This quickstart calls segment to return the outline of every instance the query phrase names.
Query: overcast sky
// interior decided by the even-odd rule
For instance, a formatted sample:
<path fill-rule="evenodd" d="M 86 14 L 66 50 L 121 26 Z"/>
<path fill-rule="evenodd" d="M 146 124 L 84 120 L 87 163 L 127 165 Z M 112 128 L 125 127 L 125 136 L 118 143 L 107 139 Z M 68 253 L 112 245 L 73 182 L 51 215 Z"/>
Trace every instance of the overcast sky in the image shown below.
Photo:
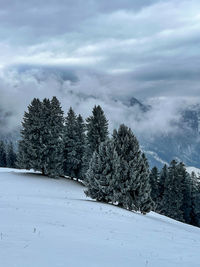
<path fill-rule="evenodd" d="M 0 106 L 8 111 L 12 109 L 14 114 L 21 114 L 33 97 L 50 97 L 55 94 L 62 99 L 64 106 L 70 105 L 75 106 L 76 110 L 88 115 L 92 107 L 98 100 L 104 107 L 108 114 L 113 114 L 111 120 L 116 121 L 127 119 L 127 115 L 131 112 L 119 104 L 112 103 L 111 98 L 123 98 L 133 96 L 142 99 L 158 98 L 162 101 L 155 105 L 156 115 L 150 114 L 156 118 L 152 123 L 152 129 L 156 124 L 162 129 L 168 128 L 169 124 L 163 126 L 164 121 L 169 121 L 177 115 L 176 111 L 178 98 L 188 98 L 192 99 L 200 97 L 200 0 L 188 0 L 184 1 L 176 0 L 50 0 L 0 0 L 0 91 L 1 95 Z M 62 72 L 65 78 L 65 82 L 59 82 L 50 75 L 55 70 Z M 39 74 L 44 69 L 50 74 L 45 80 L 35 79 L 35 73 Z M 80 94 L 92 96 L 87 102 L 80 100 Z M 75 96 L 70 94 L 75 91 Z M 132 116 L 127 120 L 132 121 Z M 166 120 L 162 119 L 166 114 Z"/>
<path fill-rule="evenodd" d="M 200 0 L 179 1 L 173 0 L 158 1 L 154 0 L 53 0 L 44 1 L 38 0 L 0 0 L 0 62 L 1 68 L 22 65 L 30 65 L 60 67 L 67 70 L 92 72 L 102 73 L 114 79 L 122 75 L 122 79 L 130 81 L 129 85 L 124 84 L 124 90 L 132 91 L 144 97 L 150 95 L 188 95 L 193 96 L 200 95 Z"/>

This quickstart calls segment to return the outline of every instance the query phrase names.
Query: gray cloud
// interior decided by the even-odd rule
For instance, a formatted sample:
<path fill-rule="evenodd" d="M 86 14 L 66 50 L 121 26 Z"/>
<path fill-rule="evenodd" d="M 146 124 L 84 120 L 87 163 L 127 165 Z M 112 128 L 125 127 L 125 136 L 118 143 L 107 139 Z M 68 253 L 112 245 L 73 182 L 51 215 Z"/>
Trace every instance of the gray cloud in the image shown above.
<path fill-rule="evenodd" d="M 194 98 L 176 97 L 155 97 L 146 99 L 145 104 L 151 106 L 151 110 L 143 114 L 137 105 L 133 107 L 126 104 L 131 97 L 129 89 L 125 95 L 123 89 L 124 82 L 120 80 L 116 80 L 111 76 L 99 73 L 90 73 L 80 70 L 74 73 L 70 69 L 69 77 L 76 77 L 76 80 L 70 79 L 63 80 L 56 72 L 49 72 L 41 74 L 41 70 L 27 69 L 25 71 L 19 72 L 12 70 L 1 72 L 0 81 L 0 92 L 1 96 L 0 101 L 0 115 L 2 115 L 1 110 L 3 110 L 3 114 L 10 114 L 6 118 L 4 126 L 2 130 L 9 132 L 19 126 L 23 116 L 24 111 L 34 97 L 38 97 L 42 99 L 46 97 L 50 98 L 55 95 L 58 97 L 62 104 L 65 115 L 71 105 L 76 112 L 82 114 L 84 118 L 88 117 L 91 113 L 93 106 L 99 104 L 103 107 L 110 124 L 110 132 L 114 128 L 119 126 L 119 124 L 124 123 L 131 127 L 138 137 L 143 137 L 154 138 L 158 135 L 162 134 L 173 133 L 179 129 L 174 126 L 180 121 L 182 109 L 198 101 Z M 132 82 L 128 83 L 128 79 L 126 79 L 127 88 L 131 88 Z"/>
<path fill-rule="evenodd" d="M 200 2 L 196 0 L 187 0 L 183 1 L 173 0 L 162 1 L 152 0 L 130 0 L 100 1 L 94 0 L 86 1 L 82 0 L 44 1 L 35 0 L 25 1 L 10 0 L 6 1 L 0 0 L 0 91 L 1 95 L 0 104 L 5 111 L 13 111 L 10 120 L 10 125 L 17 124 L 22 116 L 24 110 L 33 97 L 50 97 L 56 94 L 62 101 L 63 107 L 67 108 L 71 105 L 85 116 L 89 115 L 94 104 L 100 104 L 104 107 L 114 126 L 125 121 L 131 126 L 143 131 L 149 128 L 154 132 L 165 129 L 171 130 L 171 121 L 180 119 L 177 111 L 181 108 L 183 99 L 190 97 L 189 101 L 195 97 L 199 100 L 200 94 L 200 36 Z M 153 108 L 148 115 L 142 115 L 123 104 L 125 99 L 135 96 L 152 103 Z M 163 105 L 168 112 L 163 112 Z"/>
<path fill-rule="evenodd" d="M 91 71 L 103 72 L 107 75 L 119 75 L 123 73 L 132 78 L 133 86 L 138 86 L 133 91 L 140 91 L 141 96 L 174 94 L 180 95 L 187 94 L 199 95 L 198 89 L 200 62 L 199 63 L 200 23 L 199 11 L 200 5 L 198 0 L 172 1 L 139 1 L 123 0 L 111 1 L 99 1 L 95 0 L 87 1 L 80 0 L 74 1 L 70 0 L 62 1 L 41 1 L 37 0 L 27 1 L 19 1 L 0 1 L 1 10 L 0 15 L 0 48 L 2 52 L 0 56 L 1 68 L 17 65 L 31 65 L 45 67 L 82 69 Z"/>

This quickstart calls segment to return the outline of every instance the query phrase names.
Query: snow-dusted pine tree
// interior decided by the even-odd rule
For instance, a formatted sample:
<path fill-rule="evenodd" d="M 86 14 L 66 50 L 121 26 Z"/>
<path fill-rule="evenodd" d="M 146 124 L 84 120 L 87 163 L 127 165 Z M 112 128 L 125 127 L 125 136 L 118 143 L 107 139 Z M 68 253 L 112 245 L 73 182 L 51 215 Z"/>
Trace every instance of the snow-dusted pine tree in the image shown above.
<path fill-rule="evenodd" d="M 51 103 L 49 99 L 45 98 L 42 103 L 42 114 L 40 120 L 40 126 L 41 124 L 40 133 L 40 139 L 42 144 L 41 147 L 41 155 L 42 159 L 41 164 L 42 173 L 45 175 L 49 175 L 50 170 L 49 165 L 50 160 L 49 158 L 51 151 L 51 133 L 50 129 L 51 117 Z"/>
<path fill-rule="evenodd" d="M 13 147 L 13 143 L 11 142 L 10 142 L 7 147 L 7 155 L 6 159 L 7 163 L 7 167 L 11 168 L 15 168 L 16 166 L 16 154 Z"/>
<path fill-rule="evenodd" d="M 192 207 L 191 196 L 191 191 L 192 187 L 191 182 L 191 178 L 189 174 L 190 173 L 187 173 L 185 165 L 181 162 L 180 162 L 177 167 L 178 171 L 179 182 L 182 186 L 181 185 L 182 195 L 182 203 L 181 208 L 180 208 L 183 214 L 183 222 L 190 223 L 191 219 L 191 211 Z"/>
<path fill-rule="evenodd" d="M 144 154 L 141 153 L 138 141 L 132 132 L 131 129 L 124 125 L 121 125 L 118 131 L 114 129 L 113 136 L 113 140 L 115 149 L 120 160 L 120 166 L 118 166 L 116 174 L 114 178 L 115 180 L 113 184 L 113 202 L 118 202 L 118 205 L 122 206 L 131 210 L 140 211 L 145 214 L 150 211 L 153 204 L 150 195 L 151 191 L 149 181 L 149 175 L 148 164 Z"/>
<path fill-rule="evenodd" d="M 113 193 L 113 184 L 111 184 L 115 181 L 115 177 L 116 169 L 117 164 L 120 164 L 118 155 L 117 154 L 115 150 L 113 141 L 112 140 L 108 140 L 106 141 L 101 143 L 97 150 L 94 152 L 92 158 L 90 162 L 88 172 L 87 170 L 86 176 L 85 183 L 87 187 L 86 194 L 88 196 L 99 201 L 109 202 L 110 200 L 112 203 L 113 197 L 112 199 Z"/>
<path fill-rule="evenodd" d="M 200 183 L 195 173 L 193 172 L 191 175 L 191 186 L 192 184 L 191 191 L 191 212 L 190 217 L 191 215 L 191 221 L 189 222 L 193 225 L 200 227 Z"/>
<path fill-rule="evenodd" d="M 100 106 L 94 106 L 92 113 L 92 115 L 86 119 L 86 131 L 87 129 L 86 138 L 86 147 L 84 157 L 84 170 L 85 174 L 88 169 L 90 160 L 91 160 L 94 151 L 96 151 L 101 143 L 102 142 L 107 141 L 109 132 L 108 131 L 108 122 L 105 116 L 104 112 Z"/>
<path fill-rule="evenodd" d="M 40 171 L 44 174 L 44 169 L 42 169 L 42 159 L 43 155 L 42 150 L 43 150 L 42 129 L 42 104 L 40 100 L 36 98 L 34 98 L 30 105 L 28 107 L 28 111 L 24 113 L 23 121 L 22 122 L 21 139 L 19 142 L 18 152 L 17 159 L 17 163 L 18 167 L 25 169 L 31 169 L 31 168 L 35 170 Z"/>
<path fill-rule="evenodd" d="M 149 165 L 146 157 L 144 153 L 142 153 L 139 166 L 140 170 L 140 174 L 139 172 L 140 178 L 140 184 L 141 184 L 137 194 L 136 193 L 137 198 L 137 202 L 139 203 L 138 207 L 140 212 L 144 214 L 145 214 L 151 211 L 151 210 L 155 210 L 155 204 L 152 199 L 151 196 L 151 188 L 149 178 Z"/>
<path fill-rule="evenodd" d="M 72 108 L 71 106 L 70 108 L 65 119 L 64 136 L 63 135 L 64 143 L 64 174 L 71 177 L 76 177 L 76 171 L 78 167 L 79 162 L 78 159 L 77 144 L 78 140 L 77 123 L 77 117 L 75 113 Z"/>
<path fill-rule="evenodd" d="M 44 143 L 46 146 L 44 149 L 44 166 L 45 174 L 51 177 L 57 177 L 63 174 L 63 142 L 62 138 L 63 138 L 64 121 L 63 112 L 60 103 L 56 97 L 54 96 L 51 101 L 45 100 L 43 101 L 44 109 L 44 120 L 45 118 L 43 132 L 44 130 Z"/>
<path fill-rule="evenodd" d="M 34 98 L 30 105 L 28 107 L 28 112 L 25 112 L 22 124 L 23 128 L 21 132 L 21 139 L 19 143 L 18 164 L 19 167 L 27 169 L 33 169 L 37 171 L 41 171 L 43 175 L 47 175 L 53 177 L 59 176 L 62 172 L 62 137 L 63 117 L 63 113 L 61 109 L 60 104 L 55 96 L 51 101 L 48 99 L 44 99 L 42 103 L 39 99 Z"/>
<path fill-rule="evenodd" d="M 6 153 L 5 145 L 3 141 L 0 141 L 0 167 L 6 167 L 7 166 Z"/>
<path fill-rule="evenodd" d="M 177 161 L 173 160 L 170 164 L 167 179 L 165 180 L 164 191 L 163 199 L 162 204 L 162 208 L 161 212 L 165 215 L 177 220 L 183 221 L 183 212 L 181 209 L 183 201 L 182 178 L 179 173 L 178 169 L 178 165 Z"/>
<path fill-rule="evenodd" d="M 79 114 L 77 118 L 76 124 L 77 132 L 77 141 L 76 145 L 77 157 L 78 162 L 76 172 L 75 170 L 75 174 L 76 178 L 82 180 L 84 175 L 83 172 L 83 166 L 84 162 L 83 161 L 84 157 L 85 145 L 86 140 L 85 131 L 85 124 L 83 119 L 81 115 Z"/>

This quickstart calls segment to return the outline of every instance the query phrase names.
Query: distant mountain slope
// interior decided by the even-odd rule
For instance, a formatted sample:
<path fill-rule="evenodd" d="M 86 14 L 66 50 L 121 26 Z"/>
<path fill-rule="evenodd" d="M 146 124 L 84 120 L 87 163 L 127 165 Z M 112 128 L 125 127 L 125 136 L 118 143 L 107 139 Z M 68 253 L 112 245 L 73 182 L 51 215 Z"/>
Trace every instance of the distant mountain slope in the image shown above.
<path fill-rule="evenodd" d="M 129 107 L 133 107 L 137 106 L 142 112 L 146 112 L 150 110 L 151 108 L 151 106 L 150 105 L 146 105 L 142 103 L 142 102 L 137 99 L 133 97 L 129 98 L 131 99 L 125 99 L 127 100 L 123 101 L 123 105 L 124 104 Z"/>
<path fill-rule="evenodd" d="M 64 267 L 68 266 L 73 267 L 85 266 L 90 267 L 127 267 L 133 266 L 142 267 L 178 267 L 199 267 L 200 257 L 199 251 L 200 243 L 200 229 L 170 219 L 152 212 L 146 216 L 121 209 L 111 205 L 96 202 L 86 198 L 83 192 L 85 188 L 76 182 L 64 179 L 54 179 L 43 177 L 38 174 L 9 169 L 0 168 L 0 209 L 1 213 L 0 228 L 0 258 L 1 266 L 12 267 L 18 266 L 23 267 Z"/>
<path fill-rule="evenodd" d="M 170 163 L 171 159 L 176 159 L 182 161 L 189 166 L 200 167 L 200 160 L 199 156 L 200 146 L 200 105 L 193 105 L 184 107 L 179 111 L 180 120 L 176 122 L 172 122 L 175 130 L 174 132 L 166 133 L 159 133 L 153 138 L 149 138 L 149 136 L 144 133 L 137 136 L 143 149 L 147 154 L 151 167 L 155 165 L 159 167 L 163 167 L 163 163 Z M 146 113 L 151 110 L 151 106 L 145 104 L 135 100 L 132 102 L 132 106 L 136 106 L 139 107 L 141 112 Z"/>

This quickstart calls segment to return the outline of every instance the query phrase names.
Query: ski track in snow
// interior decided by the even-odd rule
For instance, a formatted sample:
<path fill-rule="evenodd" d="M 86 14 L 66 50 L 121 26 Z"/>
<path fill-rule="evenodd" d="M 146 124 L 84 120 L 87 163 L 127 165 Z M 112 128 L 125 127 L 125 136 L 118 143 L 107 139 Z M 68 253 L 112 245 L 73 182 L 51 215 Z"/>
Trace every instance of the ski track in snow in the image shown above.
<path fill-rule="evenodd" d="M 120 266 L 151 267 L 200 267 L 200 229 L 189 225 L 184 224 L 152 212 L 145 216 L 138 213 L 130 212 L 114 206 L 93 201 L 85 196 L 83 186 L 74 181 L 63 179 L 51 179 L 29 171 L 0 168 L 0 267 L 71 267 L 75 266 L 100 267 L 116 267 Z"/>

